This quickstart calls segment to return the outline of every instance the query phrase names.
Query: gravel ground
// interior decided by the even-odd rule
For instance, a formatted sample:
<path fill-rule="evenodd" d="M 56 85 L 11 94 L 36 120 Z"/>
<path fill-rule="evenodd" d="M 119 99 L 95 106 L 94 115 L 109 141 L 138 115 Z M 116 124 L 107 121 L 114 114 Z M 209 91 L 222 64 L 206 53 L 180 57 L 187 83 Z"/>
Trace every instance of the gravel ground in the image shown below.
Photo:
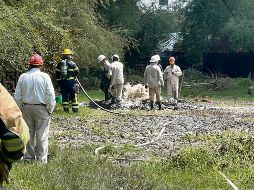
<path fill-rule="evenodd" d="M 196 141 L 188 137 L 193 137 L 204 134 L 220 134 L 226 131 L 244 131 L 253 134 L 254 132 L 253 124 L 254 112 L 254 105 L 251 103 L 241 103 L 234 106 L 226 106 L 219 102 L 215 102 L 201 101 L 197 102 L 193 101 L 183 101 L 179 104 L 179 108 L 176 112 L 169 103 L 163 103 L 164 110 L 160 111 L 143 111 L 142 114 L 133 114 L 122 116 L 110 115 L 110 118 L 103 118 L 99 119 L 93 118 L 86 119 L 72 115 L 68 118 L 60 116 L 53 116 L 52 125 L 50 133 L 50 138 L 65 144 L 71 144 L 75 146 L 86 145 L 88 144 L 97 147 L 110 144 L 119 147 L 126 144 L 136 146 L 150 141 L 155 140 L 153 143 L 135 148 L 135 151 L 126 156 L 133 158 L 147 158 L 154 156 L 166 157 L 172 154 L 177 149 L 188 146 L 200 146 L 202 142 Z M 139 107 L 135 104 L 135 109 L 142 110 L 146 109 L 148 104 L 144 103 Z M 157 139 L 160 133 L 165 126 L 165 129 L 159 138 Z M 128 109 L 121 107 L 122 111 Z M 128 106 L 129 109 L 134 107 Z"/>

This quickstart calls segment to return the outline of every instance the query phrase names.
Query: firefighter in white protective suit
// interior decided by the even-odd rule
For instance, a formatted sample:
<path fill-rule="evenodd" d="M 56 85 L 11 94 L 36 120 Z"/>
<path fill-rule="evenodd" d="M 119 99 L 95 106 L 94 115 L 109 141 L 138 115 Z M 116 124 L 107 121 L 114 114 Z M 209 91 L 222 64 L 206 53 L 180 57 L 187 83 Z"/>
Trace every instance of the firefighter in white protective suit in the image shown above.
<path fill-rule="evenodd" d="M 112 58 L 113 62 L 111 64 L 112 73 L 110 85 L 110 88 L 114 87 L 114 94 L 112 99 L 112 103 L 120 104 L 122 99 L 122 94 L 124 81 L 123 70 L 123 65 L 120 61 L 119 57 L 116 53 Z"/>
<path fill-rule="evenodd" d="M 150 60 L 150 64 L 146 67 L 144 74 L 144 79 L 145 87 L 148 88 L 149 88 L 150 108 L 152 110 L 153 110 L 155 97 L 156 95 L 156 99 L 158 106 L 159 110 L 163 109 L 162 108 L 161 99 L 160 93 L 161 95 L 161 87 L 163 87 L 164 86 L 163 75 L 161 70 L 159 66 L 158 65 L 159 60 L 160 62 L 160 57 L 157 55 L 153 55 Z"/>
<path fill-rule="evenodd" d="M 175 106 L 176 105 L 178 100 L 179 81 L 179 78 L 182 74 L 182 72 L 179 66 L 175 65 L 175 59 L 174 57 L 170 57 L 169 59 L 169 63 L 170 65 L 165 68 L 164 73 L 165 80 L 167 81 L 167 90 L 168 100 L 173 97 L 174 101 Z"/>

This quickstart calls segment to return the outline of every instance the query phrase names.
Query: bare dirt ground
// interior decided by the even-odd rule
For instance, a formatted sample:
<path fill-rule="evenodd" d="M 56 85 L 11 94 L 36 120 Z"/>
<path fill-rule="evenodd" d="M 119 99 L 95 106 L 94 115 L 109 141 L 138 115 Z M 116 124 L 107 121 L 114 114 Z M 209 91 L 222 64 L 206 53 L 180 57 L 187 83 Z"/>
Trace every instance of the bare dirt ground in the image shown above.
<path fill-rule="evenodd" d="M 127 145 L 133 147 L 135 151 L 128 152 L 121 156 L 132 158 L 148 159 L 154 156 L 165 158 L 171 155 L 174 151 L 187 146 L 200 146 L 203 142 L 193 140 L 195 136 L 214 134 L 221 134 L 227 131 L 242 131 L 253 134 L 254 132 L 254 103 L 250 102 L 240 102 L 232 104 L 226 104 L 222 102 L 214 102 L 192 101 L 191 100 L 179 102 L 179 108 L 176 112 L 168 103 L 164 103 L 164 110 L 146 111 L 129 111 L 123 110 L 127 115 L 122 116 L 111 114 L 107 114 L 99 119 L 95 117 L 83 118 L 80 116 L 70 115 L 69 117 L 53 116 L 52 125 L 50 132 L 50 138 L 56 140 L 61 143 L 75 145 L 73 146 L 90 145 L 95 147 L 100 147 L 106 145 L 110 145 L 121 148 Z"/>

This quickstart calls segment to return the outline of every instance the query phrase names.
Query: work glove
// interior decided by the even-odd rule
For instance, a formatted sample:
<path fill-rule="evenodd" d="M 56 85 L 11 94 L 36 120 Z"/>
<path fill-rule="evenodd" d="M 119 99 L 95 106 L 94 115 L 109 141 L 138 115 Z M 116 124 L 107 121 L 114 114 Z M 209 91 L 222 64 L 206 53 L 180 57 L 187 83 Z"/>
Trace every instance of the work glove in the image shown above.
<path fill-rule="evenodd" d="M 146 90 L 148 87 L 148 85 L 145 85 Z"/>
<path fill-rule="evenodd" d="M 7 165 L 1 161 L 0 162 L 0 184 L 2 187 L 3 182 L 9 183 L 9 170 Z"/>

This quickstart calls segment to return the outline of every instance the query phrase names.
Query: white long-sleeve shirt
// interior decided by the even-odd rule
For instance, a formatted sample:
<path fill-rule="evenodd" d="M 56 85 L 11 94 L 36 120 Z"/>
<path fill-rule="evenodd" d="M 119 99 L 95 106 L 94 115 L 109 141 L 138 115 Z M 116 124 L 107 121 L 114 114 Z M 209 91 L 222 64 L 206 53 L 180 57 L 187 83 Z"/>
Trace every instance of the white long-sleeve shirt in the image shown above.
<path fill-rule="evenodd" d="M 111 85 L 118 84 L 123 84 L 124 82 L 123 69 L 123 65 L 122 63 L 118 61 L 113 61 L 115 62 L 111 63 L 112 74 L 111 79 Z"/>
<path fill-rule="evenodd" d="M 144 75 L 144 82 L 146 86 L 147 84 L 149 88 L 152 88 L 160 86 L 164 86 L 164 84 L 163 75 L 161 70 L 159 66 L 155 63 L 152 63 L 146 67 Z"/>
<path fill-rule="evenodd" d="M 43 72 L 42 72 L 37 68 L 32 68 L 31 70 L 27 72 L 22 74 L 19 78 L 15 91 L 14 97 L 19 107 L 22 108 L 23 103 L 32 104 L 46 104 L 49 112 L 52 113 L 56 103 L 55 100 L 55 94 L 51 79 L 49 75 Z"/>
<path fill-rule="evenodd" d="M 182 74 L 182 72 L 179 66 L 175 65 L 173 67 L 170 65 L 166 67 L 164 71 L 165 79 L 166 79 L 168 83 L 174 84 L 178 84 L 179 82 L 179 78 Z"/>

